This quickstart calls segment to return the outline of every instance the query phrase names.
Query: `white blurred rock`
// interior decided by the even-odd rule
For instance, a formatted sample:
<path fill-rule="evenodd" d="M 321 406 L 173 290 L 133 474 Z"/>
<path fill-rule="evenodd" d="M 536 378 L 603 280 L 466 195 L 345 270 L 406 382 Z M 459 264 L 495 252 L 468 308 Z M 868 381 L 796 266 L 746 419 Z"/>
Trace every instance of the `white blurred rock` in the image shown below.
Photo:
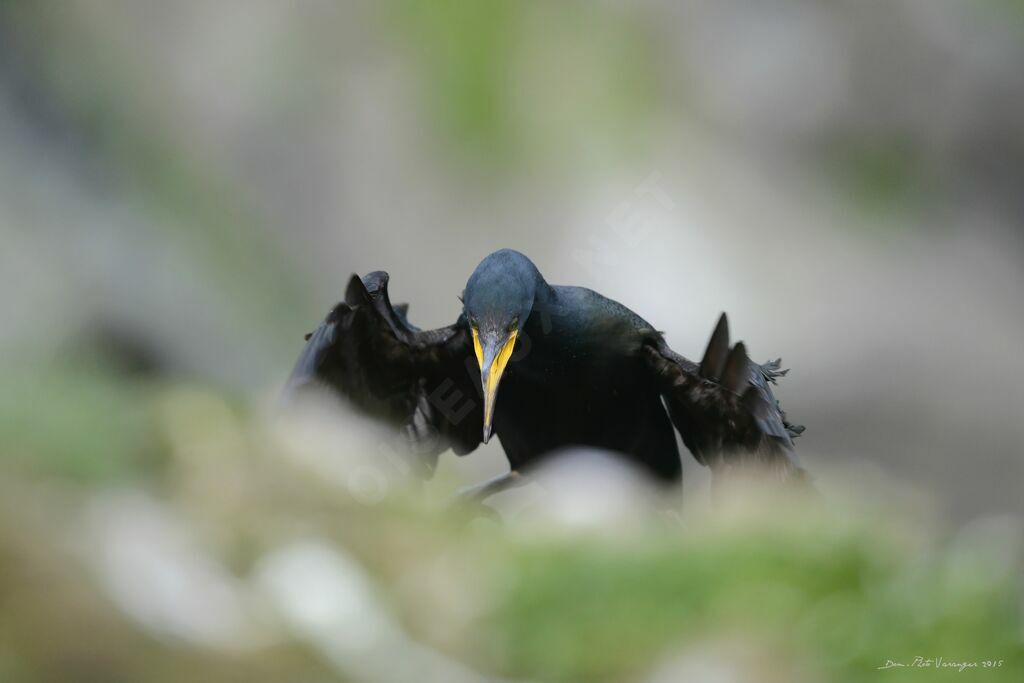
<path fill-rule="evenodd" d="M 502 500 L 495 505 L 506 517 L 529 524 L 536 523 L 552 524 L 565 529 L 608 529 L 641 527 L 660 511 L 671 507 L 671 499 L 663 495 L 642 472 L 619 456 L 596 449 L 570 449 L 553 456 L 538 469 L 528 475 L 536 485 L 506 495 L 511 501 Z"/>
<path fill-rule="evenodd" d="M 267 556 L 256 569 L 256 580 L 293 631 L 341 671 L 357 680 L 403 683 L 409 681 L 456 683 L 483 683 L 484 678 L 460 664 L 408 638 L 397 622 L 375 598 L 373 585 L 363 569 L 340 549 L 321 539 L 310 539 L 285 546 Z"/>
<path fill-rule="evenodd" d="M 124 613 L 155 634 L 177 638 L 198 646 L 229 649 L 253 647 L 267 638 L 246 602 L 244 586 L 202 548 L 184 521 L 157 501 L 141 493 L 130 492 L 103 495 L 90 504 L 85 515 L 85 531 L 78 539 L 81 552 L 96 571 L 102 587 Z"/>

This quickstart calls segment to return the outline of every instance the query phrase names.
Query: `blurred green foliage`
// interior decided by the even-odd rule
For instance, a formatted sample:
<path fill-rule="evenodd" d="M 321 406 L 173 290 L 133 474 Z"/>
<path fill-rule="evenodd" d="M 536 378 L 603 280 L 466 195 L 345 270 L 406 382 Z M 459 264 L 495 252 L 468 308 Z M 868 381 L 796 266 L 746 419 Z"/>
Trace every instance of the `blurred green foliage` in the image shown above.
<path fill-rule="evenodd" d="M 922 161 L 920 152 L 914 149 L 912 141 L 905 139 L 888 141 L 855 141 L 832 152 L 830 162 L 835 180 L 835 186 L 851 200 L 851 206 L 873 214 L 880 215 L 911 211 L 926 205 L 927 193 L 934 190 L 929 186 L 926 166 Z M 868 225 L 879 227 L 879 223 L 869 220 Z M 894 222 L 890 221 L 883 224 L 891 228 Z"/>
<path fill-rule="evenodd" d="M 1020 577 L 1005 571 L 995 577 L 983 571 L 989 559 L 984 548 L 922 552 L 900 547 L 890 535 L 860 521 L 850 525 L 789 520 L 771 522 L 750 522 L 737 528 L 676 540 L 663 535 L 622 543 L 595 541 L 571 544 L 537 544 L 520 552 L 500 583 L 509 585 L 493 615 L 494 653 L 508 672 L 561 680 L 618 680 L 646 667 L 682 644 L 733 638 L 751 641 L 784 661 L 794 659 L 830 680 L 872 680 L 888 659 L 908 663 L 917 655 L 967 660 L 1005 660 L 1001 668 L 982 673 L 986 680 L 1016 680 L 1024 666 L 1019 601 Z M 977 552 L 981 576 L 956 576 L 959 552 Z M 930 680 L 935 670 L 899 671 L 899 680 Z"/>
<path fill-rule="evenodd" d="M 0 456 L 40 476 L 51 476 L 99 484 L 106 483 L 145 473 L 152 465 L 147 461 L 154 454 L 153 433 L 147 418 L 147 390 L 141 385 L 125 379 L 97 360 L 64 359 L 47 363 L 5 362 L 0 371 L 5 379 L 0 386 Z"/>
<path fill-rule="evenodd" d="M 630 680 L 696 659 L 755 680 L 943 680 L 959 674 L 924 667 L 878 672 L 888 660 L 908 663 L 918 656 L 962 661 L 1003 660 L 1001 667 L 967 673 L 981 680 L 1016 681 L 1024 669 L 1024 629 L 1018 527 L 937 533 L 879 506 L 870 511 L 754 496 L 741 506 L 699 511 L 683 523 L 657 516 L 642 528 L 562 527 L 556 518 L 537 525 L 527 520 L 505 525 L 474 522 L 401 485 L 382 500 L 360 500 L 342 481 L 334 484 L 301 453 L 314 447 L 305 428 L 273 428 L 229 399 L 198 387 L 160 388 L 104 376 L 97 366 L 85 363 L 33 380 L 11 373 L 0 403 L 0 471 L 4 471 L 0 515 L 0 663 L 12 681 L 52 680 L 91 669 L 104 680 L 165 681 L 187 672 L 204 680 L 239 680 L 240 672 L 264 670 L 280 681 L 326 665 L 348 674 L 344 663 L 323 661 L 323 649 L 333 636 L 288 632 L 268 645 L 232 654 L 159 638 L 117 609 L 96 579 L 91 549 L 80 520 L 95 495 L 111 487 L 152 492 L 202 540 L 197 561 L 226 567 L 265 617 L 273 613 L 252 577 L 263 559 L 290 539 L 325 538 L 364 565 L 382 599 L 381 608 L 403 623 L 413 636 L 484 672 L 537 681 Z M 50 412 L 37 416 L 17 399 L 50 403 Z M 77 553 L 69 555 L 61 538 L 78 537 Z M 353 471 L 380 461 L 356 458 Z"/>
<path fill-rule="evenodd" d="M 403 37 L 402 45 L 419 74 L 420 95 L 433 121 L 438 140 L 465 160 L 506 172 L 528 165 L 588 162 L 649 151 L 655 109 L 663 95 L 657 91 L 658 57 L 648 29 L 638 17 L 613 6 L 581 2 L 555 3 L 490 0 L 474 3 L 445 0 L 433 3 L 398 0 L 387 5 L 389 19 Z"/>
<path fill-rule="evenodd" d="M 988 0 L 980 5 L 989 8 L 996 13 L 1009 20 L 1009 25 L 1018 32 L 1024 33 L 1024 1 L 1020 0 Z"/>

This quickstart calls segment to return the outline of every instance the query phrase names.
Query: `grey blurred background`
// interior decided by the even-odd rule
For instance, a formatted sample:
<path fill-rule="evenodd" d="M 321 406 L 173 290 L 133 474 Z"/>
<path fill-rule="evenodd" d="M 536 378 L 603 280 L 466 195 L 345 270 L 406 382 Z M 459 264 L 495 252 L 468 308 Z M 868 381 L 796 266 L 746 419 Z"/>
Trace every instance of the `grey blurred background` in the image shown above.
<path fill-rule="evenodd" d="M 722 309 L 759 361 L 781 355 L 792 371 L 779 390 L 784 407 L 809 429 L 798 445 L 808 467 L 841 488 L 846 465 L 918 484 L 951 516 L 963 519 L 984 513 L 1023 512 L 1024 305 L 1024 4 L 1014 0 L 611 2 L 412 2 L 71 0 L 44 3 L 6 0 L 0 11 L 0 451 L 35 472 L 65 473 L 101 482 L 141 467 L 130 421 L 139 382 L 206 383 L 262 402 L 276 393 L 308 332 L 339 297 L 350 273 L 388 269 L 394 299 L 410 302 L 413 322 L 426 327 L 452 322 L 465 279 L 483 255 L 504 246 L 528 253 L 551 282 L 589 286 L 629 306 L 662 329 L 678 352 L 697 357 Z M 445 455 L 442 464 L 467 481 L 505 466 L 498 445 L 461 460 Z M 702 481 L 687 459 L 689 482 Z"/>

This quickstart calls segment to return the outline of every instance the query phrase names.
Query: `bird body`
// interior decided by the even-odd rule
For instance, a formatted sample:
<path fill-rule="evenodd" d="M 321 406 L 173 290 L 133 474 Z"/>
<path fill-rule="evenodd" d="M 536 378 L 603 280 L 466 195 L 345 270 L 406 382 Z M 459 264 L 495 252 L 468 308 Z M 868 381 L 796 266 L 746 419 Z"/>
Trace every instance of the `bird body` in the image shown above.
<path fill-rule="evenodd" d="M 680 459 L 673 430 L 654 381 L 643 372 L 640 351 L 648 324 L 629 309 L 584 287 L 552 286 L 551 297 L 531 313 L 524 328 L 524 351 L 513 355 L 506 369 L 494 415 L 494 429 L 513 469 L 524 471 L 548 454 L 571 446 L 589 446 L 623 454 L 660 480 L 673 481 L 681 475 Z"/>
<path fill-rule="evenodd" d="M 399 427 L 418 452 L 426 474 L 432 471 L 438 454 L 449 447 L 461 456 L 496 434 L 515 473 L 526 472 L 544 457 L 567 447 L 585 446 L 621 454 L 663 483 L 681 479 L 681 465 L 673 425 L 697 460 L 720 473 L 737 464 L 755 463 L 784 478 L 804 476 L 792 450 L 791 438 L 803 430 L 788 423 L 769 387 L 779 375 L 778 362 L 758 365 L 748 361 L 744 344 L 729 345 L 727 320 L 723 314 L 699 365 L 675 353 L 648 322 L 622 304 L 584 287 L 550 285 L 525 255 L 505 248 L 486 257 L 471 274 L 463 294 L 463 312 L 452 326 L 424 332 L 408 323 L 406 308 L 389 302 L 387 274 L 379 271 L 351 279 L 345 298 L 310 336 L 287 385 L 289 393 L 309 384 L 323 384 L 349 399 L 356 408 Z M 486 494 L 499 488 L 489 482 Z"/>

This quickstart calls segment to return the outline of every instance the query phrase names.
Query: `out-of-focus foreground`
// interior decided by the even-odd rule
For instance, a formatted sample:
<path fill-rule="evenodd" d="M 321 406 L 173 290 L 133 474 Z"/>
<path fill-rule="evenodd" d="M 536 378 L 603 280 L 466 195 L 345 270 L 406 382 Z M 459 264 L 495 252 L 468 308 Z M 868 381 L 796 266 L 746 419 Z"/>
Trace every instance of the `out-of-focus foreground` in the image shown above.
<path fill-rule="evenodd" d="M 1024 387 L 1022 292 L 1024 288 L 1024 5 L 1008 0 L 634 2 L 368 2 L 0 0 L 0 680 L 477 680 L 489 672 L 519 680 L 717 680 L 731 671 L 742 680 L 865 680 L 935 676 L 926 668 L 876 671 L 887 660 L 1006 661 L 982 675 L 1019 681 L 1021 663 L 1020 533 Z M 387 268 L 396 300 L 410 300 L 412 321 L 426 328 L 454 320 L 465 279 L 482 256 L 505 245 L 528 253 L 552 282 L 589 286 L 626 304 L 661 328 L 680 352 L 698 354 L 722 309 L 758 360 L 781 355 L 793 370 L 778 392 L 791 417 L 810 428 L 797 447 L 824 491 L 829 512 L 761 509 L 756 521 L 707 509 L 705 474 L 688 460 L 685 525 L 640 510 L 647 495 L 609 483 L 615 525 L 568 494 L 528 490 L 503 502 L 511 527 L 456 519 L 439 502 L 456 487 L 505 468 L 496 442 L 465 459 L 443 456 L 438 477 L 415 493 L 396 483 L 402 468 L 387 437 L 345 420 L 326 443 L 319 423 L 265 418 L 307 330 L 340 298 L 349 274 Z M 539 534 L 529 511 L 558 522 Z"/>
<path fill-rule="evenodd" d="M 408 488 L 401 461 L 380 453 L 381 434 L 303 414 L 251 420 L 222 397 L 193 388 L 156 390 L 147 401 L 155 451 L 154 483 L 96 489 L 72 483 L 4 481 L 0 514 L 2 680 L 53 681 L 310 680 L 482 682 L 486 680 L 803 681 L 874 681 L 883 667 L 901 665 L 899 680 L 930 680 L 968 666 L 985 680 L 1016 681 L 1024 664 L 1020 528 L 1013 520 L 986 519 L 954 533 L 936 529 L 913 506 L 877 489 L 871 501 L 833 498 L 828 505 L 740 489 L 711 510 L 690 514 L 682 523 L 627 470 L 585 454 L 540 476 L 546 486 L 499 524 L 451 509 L 447 500 Z M 915 657 L 943 658 L 948 668 L 914 666 Z"/>

